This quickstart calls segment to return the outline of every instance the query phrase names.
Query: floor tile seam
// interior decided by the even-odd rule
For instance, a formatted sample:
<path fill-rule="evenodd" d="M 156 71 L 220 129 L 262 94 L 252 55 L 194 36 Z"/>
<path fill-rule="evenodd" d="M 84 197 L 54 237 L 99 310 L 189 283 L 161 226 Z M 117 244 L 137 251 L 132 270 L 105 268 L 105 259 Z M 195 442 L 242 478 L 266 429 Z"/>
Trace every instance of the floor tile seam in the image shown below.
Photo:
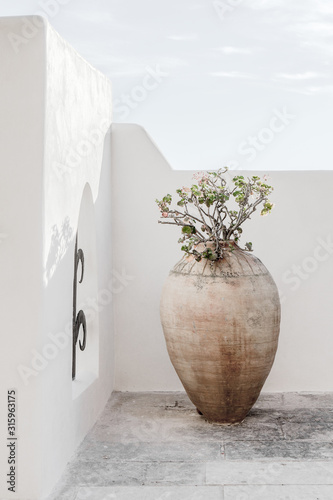
<path fill-rule="evenodd" d="M 193 460 L 187 460 L 181 459 L 177 460 L 163 459 L 157 458 L 159 459 L 149 460 L 145 459 L 139 460 L 133 460 L 119 459 L 111 460 L 107 459 L 93 460 L 86 460 L 82 459 L 75 463 L 83 463 L 87 464 L 92 463 L 101 465 L 102 464 L 129 464 L 138 463 L 145 464 L 168 463 L 181 464 L 185 463 L 190 464 L 199 464 L 213 461 L 220 462 L 225 461 L 219 457 L 216 457 L 215 460 L 210 457 L 205 458 L 207 459 Z"/>
<path fill-rule="evenodd" d="M 320 444 L 321 443 L 325 443 L 329 445 L 333 445 L 333 440 L 319 439 L 310 439 L 308 438 L 306 439 L 288 438 L 285 438 L 281 439 L 275 439 L 277 440 L 269 439 L 245 439 L 229 440 L 225 440 L 223 445 L 227 445 L 231 443 L 242 442 L 252 442 L 254 441 L 258 443 L 298 443 L 298 442 L 311 444 L 316 443 Z"/>
<path fill-rule="evenodd" d="M 241 437 L 236 439 L 231 439 L 228 437 L 225 438 L 225 443 L 232 443 L 247 442 L 251 443 L 256 442 L 286 443 L 291 442 L 304 442 L 316 444 L 314 443 L 326 443 L 332 446 L 333 442 L 332 440 L 328 440 L 324 437 L 320 439 L 318 438 L 313 439 L 305 438 L 295 438 L 285 437 L 262 440 L 255 437 L 250 439 L 245 439 Z M 109 441 L 110 445 L 115 444 L 125 444 L 131 445 L 137 443 L 129 441 L 128 443 L 123 443 L 120 441 Z M 213 439 L 205 442 L 216 444 L 221 444 L 222 440 L 218 440 L 214 441 Z M 159 444 L 164 445 L 168 445 L 169 443 L 173 443 L 173 441 L 158 441 Z M 183 444 L 186 445 L 190 443 L 190 441 L 182 441 Z M 153 441 L 146 443 L 154 443 Z"/>
<path fill-rule="evenodd" d="M 244 460 L 236 459 L 227 459 L 224 461 L 206 461 L 206 468 L 220 466 L 225 467 L 233 465 L 234 466 L 249 466 L 257 464 L 263 466 L 268 466 L 272 464 L 284 466 L 297 466 L 297 464 L 301 468 L 305 466 L 308 467 L 317 465 L 324 469 L 326 465 L 332 470 L 326 471 L 330 475 L 333 473 L 333 462 L 330 457 L 328 457 L 321 459 L 313 458 L 304 460 L 300 459 L 289 459 L 281 457 L 273 457 L 266 459 L 259 459 L 257 458 Z"/>
<path fill-rule="evenodd" d="M 333 486 L 333 482 L 331 483 L 272 483 L 274 484 L 268 483 L 225 483 L 224 482 L 223 487 L 232 487 L 265 486 L 270 486 L 277 487 L 281 486 L 285 487 L 292 486 L 292 487 L 297 486 L 295 487 L 302 486 L 307 486 L 305 487 L 313 486 L 317 487 L 318 486 Z M 219 486 L 219 484 L 211 484 L 211 483 L 208 485 L 213 486 Z"/>
<path fill-rule="evenodd" d="M 116 443 L 120 443 L 126 445 L 134 444 L 141 445 L 149 445 L 153 443 L 154 444 L 160 444 L 163 442 L 161 441 L 145 441 L 141 440 L 143 441 L 130 441 L 126 443 L 125 443 L 121 441 L 115 441 Z M 219 438 L 214 441 L 205 439 L 199 441 L 203 444 L 206 445 L 214 444 L 218 445 L 223 443 L 223 438 Z M 105 440 L 101 441 L 98 439 L 90 439 L 84 444 L 91 443 L 98 443 L 102 445 L 104 444 L 108 445 L 114 443 L 109 443 Z M 170 444 L 181 445 L 183 444 L 183 440 L 176 439 L 171 441 L 163 441 Z M 190 442 L 184 444 L 191 444 L 195 445 L 197 444 L 192 441 Z M 270 441 L 270 439 L 266 439 L 263 441 Z"/>
<path fill-rule="evenodd" d="M 225 459 L 216 457 L 215 461 L 208 457 L 206 460 L 198 460 L 194 461 L 186 460 L 164 460 L 160 459 L 152 460 L 121 460 L 114 461 L 106 459 L 100 461 L 96 460 L 79 460 L 76 464 L 96 464 L 100 465 L 115 464 L 176 464 L 188 464 L 223 463 L 227 462 L 238 463 L 253 463 L 257 462 L 264 463 L 304 463 L 309 464 L 314 462 L 317 463 L 326 463 L 332 458 L 330 457 L 301 459 L 297 458 L 281 457 L 277 456 L 277 457 L 260 458 L 256 457 L 252 459 L 247 459 L 241 460 L 237 458 L 230 458 L 226 457 Z"/>
<path fill-rule="evenodd" d="M 118 464 L 116 463 L 129 464 L 133 464 L 138 463 L 143 464 L 147 464 L 149 465 L 157 463 L 168 463 L 177 464 L 181 463 L 188 464 L 195 464 L 218 463 L 222 462 L 218 459 L 214 460 L 210 458 L 195 461 L 179 460 L 123 460 L 119 460 L 116 462 L 110 461 L 107 463 Z M 76 461 L 75 465 L 82 463 L 88 464 L 91 463 L 100 465 L 100 462 L 96 462 L 96 460 L 87 460 L 81 459 Z M 108 459 L 106 459 L 101 463 L 106 463 Z"/>
<path fill-rule="evenodd" d="M 249 463 L 253 462 L 258 463 L 258 462 L 263 463 L 273 463 L 271 462 L 278 463 L 282 462 L 285 463 L 303 463 L 308 464 L 313 462 L 317 462 L 319 463 L 324 462 L 326 463 L 329 459 L 333 458 L 333 457 L 328 457 L 320 459 L 316 458 L 303 459 L 301 460 L 298 458 L 292 459 L 294 458 L 276 457 L 270 457 L 266 459 L 264 458 L 257 458 L 245 460 L 242 461 L 238 459 L 226 458 L 225 462 L 232 462 Z"/>

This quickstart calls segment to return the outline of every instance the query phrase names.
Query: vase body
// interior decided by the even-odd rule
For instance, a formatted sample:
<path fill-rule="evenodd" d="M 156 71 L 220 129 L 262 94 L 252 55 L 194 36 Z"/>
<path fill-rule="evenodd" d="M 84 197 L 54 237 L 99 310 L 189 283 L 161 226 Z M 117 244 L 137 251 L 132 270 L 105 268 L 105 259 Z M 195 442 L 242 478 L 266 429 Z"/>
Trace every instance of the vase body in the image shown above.
<path fill-rule="evenodd" d="M 222 259 L 212 263 L 205 258 L 198 262 L 187 257 L 180 260 L 169 274 L 162 291 L 160 312 L 163 329 L 170 359 L 190 399 L 208 421 L 229 424 L 241 422 L 245 417 L 257 399 L 273 364 L 277 348 L 280 324 L 280 304 L 278 290 L 271 275 L 261 261 L 250 253 L 242 250 L 233 243 L 232 249 L 226 248 Z"/>

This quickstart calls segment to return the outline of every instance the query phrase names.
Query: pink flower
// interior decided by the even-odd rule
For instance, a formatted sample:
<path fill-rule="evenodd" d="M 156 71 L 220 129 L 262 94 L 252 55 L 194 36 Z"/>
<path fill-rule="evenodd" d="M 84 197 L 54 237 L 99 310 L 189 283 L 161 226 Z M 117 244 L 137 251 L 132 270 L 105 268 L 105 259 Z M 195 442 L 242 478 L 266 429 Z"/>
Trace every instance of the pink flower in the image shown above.
<path fill-rule="evenodd" d="M 208 177 L 206 173 L 202 172 L 198 172 L 194 174 L 193 177 L 194 180 L 198 181 L 199 185 L 200 184 L 206 180 L 208 179 Z"/>
<path fill-rule="evenodd" d="M 166 212 L 162 212 L 161 216 L 162 214 L 162 217 L 168 217 L 168 213 Z"/>

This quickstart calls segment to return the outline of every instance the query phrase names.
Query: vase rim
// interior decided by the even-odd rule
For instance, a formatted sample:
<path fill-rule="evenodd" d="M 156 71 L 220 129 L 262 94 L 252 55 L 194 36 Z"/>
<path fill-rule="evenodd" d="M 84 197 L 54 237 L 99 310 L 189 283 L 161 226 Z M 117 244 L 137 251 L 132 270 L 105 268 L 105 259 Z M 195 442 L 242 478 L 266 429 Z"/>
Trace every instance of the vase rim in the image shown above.
<path fill-rule="evenodd" d="M 220 245 L 224 245 L 226 244 L 230 245 L 230 244 L 239 246 L 235 240 L 225 240 L 219 239 L 218 241 Z M 215 245 L 215 242 L 213 241 L 208 241 L 204 242 L 199 242 L 198 245 Z"/>
<path fill-rule="evenodd" d="M 237 249 L 241 249 L 235 240 L 219 240 L 219 247 L 224 249 L 225 250 L 232 248 L 236 250 Z M 214 241 L 209 241 L 205 242 L 200 242 L 194 246 L 194 247 L 200 251 L 204 248 L 209 248 L 214 249 L 216 244 Z"/>

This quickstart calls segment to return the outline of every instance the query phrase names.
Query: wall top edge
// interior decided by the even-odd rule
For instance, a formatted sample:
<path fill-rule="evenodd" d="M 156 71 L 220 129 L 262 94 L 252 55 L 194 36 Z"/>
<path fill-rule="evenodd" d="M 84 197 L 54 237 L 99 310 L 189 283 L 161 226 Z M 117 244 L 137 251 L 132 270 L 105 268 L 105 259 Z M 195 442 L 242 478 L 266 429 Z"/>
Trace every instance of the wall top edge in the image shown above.
<path fill-rule="evenodd" d="M 22 21 L 29 20 L 38 19 L 46 25 L 47 24 L 49 24 L 49 22 L 47 18 L 38 14 L 34 15 L 32 15 L 28 14 L 30 15 L 10 16 L 0 16 L 0 22 L 7 22 L 11 20 L 15 21 L 16 22 L 21 19 Z"/>
<path fill-rule="evenodd" d="M 206 170 L 218 170 L 213 168 L 193 169 L 175 169 L 168 160 L 166 155 L 157 144 L 153 136 L 145 127 L 140 124 L 131 122 L 127 123 L 112 122 L 111 131 L 114 135 L 121 134 L 125 135 L 128 133 L 143 137 L 152 143 L 171 171 L 183 174 Z M 292 176 L 293 175 L 306 175 L 310 176 L 317 175 L 333 175 L 333 168 L 321 169 L 302 169 L 300 168 L 279 170 L 267 168 L 266 170 L 253 168 L 243 169 L 229 169 L 228 173 L 232 176 L 240 175 L 244 175 L 244 176 L 269 174 L 276 175 L 280 174 Z"/>
<path fill-rule="evenodd" d="M 51 34 L 60 39 L 63 45 L 82 62 L 93 70 L 109 86 L 111 92 L 111 82 L 107 76 L 90 63 L 64 38 L 62 36 L 51 24 L 47 18 L 39 14 L 33 15 L 11 16 L 0 16 L 0 27 L 10 29 L 18 36 L 22 35 L 21 31 L 27 26 L 30 34 L 29 38 L 34 38 L 36 30 L 40 31 L 43 36 L 39 39 L 47 46 L 53 38 L 47 35 Z M 27 37 L 28 35 L 24 34 L 23 36 Z"/>

